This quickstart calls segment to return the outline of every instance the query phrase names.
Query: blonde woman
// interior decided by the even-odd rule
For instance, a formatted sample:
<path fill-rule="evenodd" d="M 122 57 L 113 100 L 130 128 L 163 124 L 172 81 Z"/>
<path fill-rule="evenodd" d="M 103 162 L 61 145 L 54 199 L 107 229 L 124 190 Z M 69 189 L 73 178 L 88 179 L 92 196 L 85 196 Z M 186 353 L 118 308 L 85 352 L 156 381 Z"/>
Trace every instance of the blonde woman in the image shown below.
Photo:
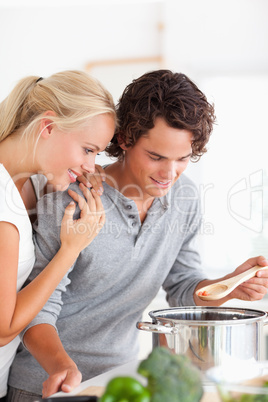
<path fill-rule="evenodd" d="M 105 149 L 113 135 L 115 127 L 115 111 L 112 97 L 99 82 L 90 77 L 85 73 L 77 71 L 64 71 L 45 78 L 31 76 L 20 80 L 8 97 L 0 105 L 0 315 L 1 319 L 0 332 L 0 399 L 6 395 L 8 371 L 19 343 L 18 335 L 42 308 L 58 284 L 76 260 L 79 254 L 95 237 L 104 223 L 105 217 L 100 198 L 97 193 L 80 184 L 85 199 L 69 189 L 69 193 L 74 200 L 65 210 L 61 228 L 61 246 L 57 253 L 45 269 L 33 282 L 21 289 L 32 269 L 35 259 L 31 224 L 28 212 L 34 208 L 38 194 L 35 184 L 38 173 L 46 177 L 48 187 L 51 191 L 67 189 L 70 183 L 76 181 L 76 177 L 86 172 L 94 172 L 96 154 Z M 77 202 L 81 211 L 79 220 L 72 219 Z M 28 180 L 32 176 L 36 180 Z"/>

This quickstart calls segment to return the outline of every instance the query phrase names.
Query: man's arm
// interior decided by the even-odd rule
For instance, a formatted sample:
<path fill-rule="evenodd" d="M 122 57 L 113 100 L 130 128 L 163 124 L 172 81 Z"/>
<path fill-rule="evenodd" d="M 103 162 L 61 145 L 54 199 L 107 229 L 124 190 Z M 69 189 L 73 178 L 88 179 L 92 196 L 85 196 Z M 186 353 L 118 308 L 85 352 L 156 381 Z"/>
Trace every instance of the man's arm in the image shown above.
<path fill-rule="evenodd" d="M 238 267 L 231 273 L 221 278 L 211 280 L 204 277 L 199 271 L 201 267 L 199 264 L 198 252 L 191 246 L 191 236 L 180 251 L 176 260 L 172 268 L 163 285 L 164 290 L 167 292 L 167 299 L 171 307 L 190 305 L 205 306 L 220 306 L 224 303 L 232 299 L 237 299 L 245 301 L 254 301 L 261 300 L 267 294 L 268 282 L 268 269 L 257 272 L 256 276 L 241 284 L 228 295 L 221 299 L 213 301 L 202 301 L 195 293 L 202 287 L 230 278 L 243 272 L 257 265 L 264 266 L 268 266 L 268 262 L 266 258 L 262 256 L 251 258 L 246 261 Z"/>
<path fill-rule="evenodd" d="M 201 263 L 197 245 L 197 236 L 201 222 L 201 216 L 199 215 L 198 208 L 195 208 L 196 213 L 189 218 L 188 233 L 185 237 L 184 242 L 179 252 L 171 270 L 163 285 L 164 290 L 167 292 L 167 299 L 171 307 L 190 305 L 207 306 L 219 306 L 227 301 L 235 298 L 246 301 L 254 301 L 262 299 L 267 292 L 268 284 L 268 270 L 259 271 L 254 278 L 247 281 L 239 286 L 225 298 L 214 301 L 203 301 L 194 293 L 199 289 L 210 284 L 232 277 L 249 269 L 256 265 L 264 266 L 268 266 L 268 260 L 261 256 L 249 259 L 238 267 L 231 273 L 221 278 L 211 280 L 206 278 L 204 274 L 201 270 Z"/>
<path fill-rule="evenodd" d="M 43 384 L 43 390 L 42 394 L 45 399 L 58 391 L 69 392 L 81 383 L 82 376 L 76 365 L 66 352 L 54 327 L 48 324 L 41 324 L 30 328 L 24 335 L 24 343 L 29 351 L 46 371 L 49 375 L 49 377 Z"/>
<path fill-rule="evenodd" d="M 212 280 L 206 280 L 199 282 L 194 292 L 194 299 L 196 305 L 201 306 L 219 306 L 231 299 L 237 299 L 245 301 L 255 301 L 260 300 L 267 294 L 268 282 L 268 269 L 261 271 L 257 272 L 256 276 L 243 283 L 233 290 L 230 294 L 223 298 L 218 300 L 212 301 L 204 301 L 199 298 L 195 293 L 199 289 L 205 286 L 230 278 L 243 272 L 257 265 L 264 266 L 268 266 L 268 261 L 262 256 L 249 259 L 238 267 L 235 271 L 221 278 L 216 279 Z"/>
<path fill-rule="evenodd" d="M 194 291 L 200 282 L 206 280 L 206 277 L 201 267 L 201 258 L 198 250 L 197 237 L 201 223 L 201 217 L 198 206 L 193 209 L 194 213 L 188 215 L 188 220 L 185 224 L 189 230 L 185 235 L 184 240 L 179 250 L 176 258 L 170 271 L 163 284 L 163 288 L 167 294 L 167 301 L 171 307 L 195 305 L 194 296 Z"/>

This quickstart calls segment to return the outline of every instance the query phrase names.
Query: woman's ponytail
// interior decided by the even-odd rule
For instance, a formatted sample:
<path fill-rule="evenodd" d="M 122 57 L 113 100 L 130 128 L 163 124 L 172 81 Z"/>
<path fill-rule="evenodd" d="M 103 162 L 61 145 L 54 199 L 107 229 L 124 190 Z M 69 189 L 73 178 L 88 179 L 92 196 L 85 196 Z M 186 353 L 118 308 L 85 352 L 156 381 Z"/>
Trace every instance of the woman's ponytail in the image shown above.
<path fill-rule="evenodd" d="M 0 142 L 17 130 L 31 119 L 31 116 L 29 116 L 30 110 L 27 103 L 27 99 L 30 92 L 38 79 L 39 78 L 34 76 L 31 76 L 21 79 L 12 91 L 0 104 Z"/>

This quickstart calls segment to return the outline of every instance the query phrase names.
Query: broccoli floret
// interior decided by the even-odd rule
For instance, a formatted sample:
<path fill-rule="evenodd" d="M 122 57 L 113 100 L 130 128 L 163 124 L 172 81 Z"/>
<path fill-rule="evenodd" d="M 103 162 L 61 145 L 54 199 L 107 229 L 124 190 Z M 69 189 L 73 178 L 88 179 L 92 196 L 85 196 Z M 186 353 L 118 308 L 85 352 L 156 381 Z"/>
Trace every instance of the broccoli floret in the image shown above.
<path fill-rule="evenodd" d="M 203 394 L 203 390 L 201 378 L 201 373 L 186 356 L 173 354 L 166 348 L 162 347 L 156 347 L 150 354 L 147 359 L 141 362 L 138 368 L 138 373 L 142 375 L 148 379 L 148 383 L 147 387 L 151 393 L 151 402 L 199 402 Z"/>

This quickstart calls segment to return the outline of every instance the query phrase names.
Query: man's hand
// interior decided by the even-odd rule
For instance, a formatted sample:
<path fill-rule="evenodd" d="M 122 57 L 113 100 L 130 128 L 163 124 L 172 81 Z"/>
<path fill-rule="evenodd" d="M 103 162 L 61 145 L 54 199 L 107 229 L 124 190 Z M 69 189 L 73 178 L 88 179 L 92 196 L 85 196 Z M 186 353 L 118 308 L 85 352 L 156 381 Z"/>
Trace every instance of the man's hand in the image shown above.
<path fill-rule="evenodd" d="M 219 306 L 231 299 L 238 299 L 246 301 L 255 301 L 260 300 L 267 294 L 268 284 L 268 261 L 262 256 L 251 258 L 245 262 L 235 269 L 235 271 L 221 278 L 216 279 L 212 280 L 205 280 L 200 282 L 197 286 L 194 292 L 194 300 L 196 305 L 201 306 Z M 203 301 L 196 295 L 196 291 L 203 287 L 235 276 L 257 265 L 262 266 L 267 266 L 267 270 L 257 271 L 256 276 L 248 280 L 240 285 L 235 289 L 231 293 L 225 297 L 221 299 L 213 301 Z"/>
<path fill-rule="evenodd" d="M 47 398 L 53 394 L 57 392 L 62 391 L 67 393 L 70 392 L 77 386 L 81 383 L 82 377 L 81 372 L 75 367 L 73 366 L 69 368 L 51 375 L 49 377 L 43 384 L 42 397 Z"/>
<path fill-rule="evenodd" d="M 49 324 L 38 324 L 28 329 L 24 336 L 24 341 L 25 345 L 30 352 L 49 375 L 48 379 L 43 384 L 43 397 L 47 397 L 59 391 L 70 392 L 72 389 L 80 384 L 82 376 L 75 363 L 66 352 L 64 349 L 57 332 L 53 326 Z"/>
<path fill-rule="evenodd" d="M 238 267 L 230 277 L 237 275 L 257 265 L 263 266 L 267 266 L 267 270 L 262 270 L 257 272 L 256 276 L 244 282 L 235 289 L 230 294 L 230 299 L 234 298 L 246 301 L 255 301 L 260 300 L 267 294 L 268 284 L 268 262 L 263 256 L 259 256 L 261 257 L 252 258 L 248 260 Z"/>

